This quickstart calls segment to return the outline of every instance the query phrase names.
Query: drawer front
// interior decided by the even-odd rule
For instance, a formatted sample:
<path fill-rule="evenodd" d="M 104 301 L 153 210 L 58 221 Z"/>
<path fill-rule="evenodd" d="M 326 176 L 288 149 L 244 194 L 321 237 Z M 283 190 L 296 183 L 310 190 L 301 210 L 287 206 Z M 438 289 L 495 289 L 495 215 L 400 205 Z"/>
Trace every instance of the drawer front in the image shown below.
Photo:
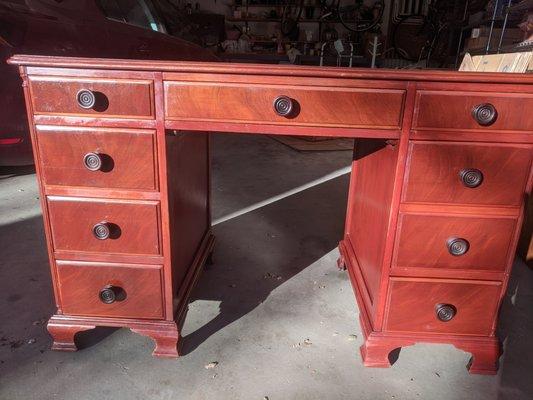
<path fill-rule="evenodd" d="M 165 82 L 165 92 L 166 116 L 170 119 L 231 122 L 268 123 L 282 125 L 349 127 L 398 128 L 400 124 L 405 90 L 356 89 L 328 87 L 324 88 L 310 87 L 291 88 L 255 85 L 208 84 L 179 82 Z M 274 107 L 275 100 L 281 96 L 288 97 L 292 102 L 292 112 L 287 116 L 278 115 Z"/>
<path fill-rule="evenodd" d="M 91 199 L 83 199 L 49 196 L 48 205 L 54 250 L 61 251 L 93 252 L 119 254 L 156 255 L 161 254 L 161 250 L 159 234 L 159 203 L 151 201 L 139 201 Z"/>
<path fill-rule="evenodd" d="M 531 163 L 532 148 L 527 146 L 500 146 L 492 145 L 451 143 L 453 144 L 416 142 L 410 144 L 405 186 L 403 193 L 403 201 L 417 203 L 443 203 L 518 206 L 522 204 Z"/>
<path fill-rule="evenodd" d="M 88 316 L 135 318 L 160 319 L 164 318 L 162 289 L 162 266 L 86 263 L 62 261 L 57 261 L 58 285 L 61 307 L 64 314 Z"/>
<path fill-rule="evenodd" d="M 45 126 L 37 126 L 36 129 L 43 181 L 47 185 L 59 185 L 125 189 L 152 190 L 157 190 L 157 168 L 155 152 L 155 132 L 148 130 L 129 130 L 107 129 L 76 128 Z"/>
<path fill-rule="evenodd" d="M 492 335 L 492 325 L 497 313 L 497 309 L 501 291 L 501 282 L 479 281 L 437 280 L 416 280 L 405 278 L 391 278 L 389 288 L 386 313 L 385 327 L 386 331 L 428 333 L 441 333 L 475 335 Z"/>
<path fill-rule="evenodd" d="M 30 76 L 30 87 L 33 110 L 35 114 L 94 116 L 103 115 L 107 117 L 154 119 L 153 86 L 152 81 L 137 80 L 83 79 Z M 91 105 L 91 96 L 95 105 Z"/>
<path fill-rule="evenodd" d="M 491 93 L 469 92 L 425 91 L 421 91 L 417 93 L 414 129 L 460 129 L 493 130 L 510 130 L 533 131 L 533 120 L 527 110 L 533 110 L 533 93 Z M 476 119 L 476 115 L 481 116 L 480 120 Z"/>
<path fill-rule="evenodd" d="M 503 272 L 506 267 L 511 243 L 516 226 L 516 218 L 481 218 L 466 216 L 401 214 L 399 218 L 399 231 L 395 246 L 393 265 L 400 267 L 410 267 L 468 269 L 474 269 L 496 271 Z"/>

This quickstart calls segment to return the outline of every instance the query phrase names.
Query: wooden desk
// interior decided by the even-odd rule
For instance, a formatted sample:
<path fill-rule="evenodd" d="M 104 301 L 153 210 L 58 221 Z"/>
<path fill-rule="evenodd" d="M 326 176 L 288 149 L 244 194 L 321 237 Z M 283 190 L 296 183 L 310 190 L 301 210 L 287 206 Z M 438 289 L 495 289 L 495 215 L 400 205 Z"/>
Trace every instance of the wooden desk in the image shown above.
<path fill-rule="evenodd" d="M 213 248 L 209 208 L 209 131 L 225 132 L 356 137 L 344 238 L 340 243 L 339 267 L 347 269 L 356 294 L 365 341 L 361 351 L 365 366 L 388 367 L 391 350 L 419 342 L 448 343 L 473 354 L 470 373 L 495 373 L 500 352 L 495 332 L 499 307 L 507 285 L 523 217 L 524 198 L 530 194 L 532 182 L 533 111 L 533 75 L 376 70 L 275 66 L 14 56 L 9 62 L 20 66 L 32 134 L 57 310 L 47 325 L 57 350 L 75 350 L 74 333 L 100 326 L 127 327 L 156 341 L 155 356 L 176 357 L 179 351 L 180 327 L 186 313 L 189 294 Z"/>

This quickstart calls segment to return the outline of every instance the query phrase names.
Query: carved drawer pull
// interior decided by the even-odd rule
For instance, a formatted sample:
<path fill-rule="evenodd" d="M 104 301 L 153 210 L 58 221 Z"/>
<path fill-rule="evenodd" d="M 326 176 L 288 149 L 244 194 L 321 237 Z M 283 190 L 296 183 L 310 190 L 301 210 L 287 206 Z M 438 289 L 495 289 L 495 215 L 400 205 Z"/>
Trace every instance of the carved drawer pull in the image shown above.
<path fill-rule="evenodd" d="M 121 301 L 125 300 L 126 296 L 126 292 L 121 288 L 117 286 L 110 285 L 106 285 L 99 293 L 99 297 L 102 302 L 106 304 L 111 304 L 117 301 Z"/>
<path fill-rule="evenodd" d="M 462 182 L 465 187 L 472 188 L 476 188 L 482 184 L 484 178 L 483 174 L 480 170 L 476 169 L 468 168 L 470 169 L 464 169 L 460 171 L 459 175 Z"/>
<path fill-rule="evenodd" d="M 448 322 L 452 320 L 455 316 L 457 312 L 457 311 L 456 307 L 450 304 L 437 304 L 435 308 L 437 318 L 441 321 L 444 322 Z"/>
<path fill-rule="evenodd" d="M 449 253 L 454 256 L 461 256 L 465 254 L 466 254 L 469 249 L 470 244 L 469 243 L 466 239 L 453 237 L 448 239 L 446 244 L 448 249 Z"/>
<path fill-rule="evenodd" d="M 293 100 L 290 98 L 286 96 L 279 96 L 274 100 L 273 105 L 275 112 L 279 115 L 285 117 L 287 117 L 291 115 L 293 111 L 294 107 Z"/>
<path fill-rule="evenodd" d="M 92 109 L 95 105 L 96 101 L 96 97 L 94 93 L 90 90 L 86 89 L 81 89 L 77 94 L 76 98 L 79 106 L 84 109 Z"/>
<path fill-rule="evenodd" d="M 487 103 L 483 103 L 475 106 L 472 110 L 472 115 L 475 120 L 479 124 L 483 126 L 487 126 L 491 125 L 496 121 L 497 117 L 497 111 L 493 104 Z"/>
<path fill-rule="evenodd" d="M 83 161 L 84 165 L 88 170 L 92 171 L 96 171 L 101 170 L 103 163 L 103 161 L 101 155 L 95 152 L 91 152 L 84 155 Z"/>
<path fill-rule="evenodd" d="M 92 230 L 95 238 L 101 240 L 105 240 L 109 238 L 111 233 L 110 227 L 108 223 L 106 221 L 95 224 Z"/>

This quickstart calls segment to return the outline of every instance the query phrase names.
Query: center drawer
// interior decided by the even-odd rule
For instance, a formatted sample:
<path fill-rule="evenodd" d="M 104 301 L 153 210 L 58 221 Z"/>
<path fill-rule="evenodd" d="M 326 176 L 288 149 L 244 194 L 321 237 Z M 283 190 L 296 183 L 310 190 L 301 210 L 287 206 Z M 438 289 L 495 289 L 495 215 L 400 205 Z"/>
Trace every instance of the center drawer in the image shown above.
<path fill-rule="evenodd" d="M 115 254 L 161 255 L 159 219 L 159 202 L 153 201 L 140 201 L 95 199 L 49 196 L 47 200 L 52 233 L 52 242 L 55 251 L 93 252 Z"/>
<path fill-rule="evenodd" d="M 405 91 L 393 89 L 350 88 L 328 87 L 310 87 L 251 85 L 175 82 L 165 82 L 165 111 L 167 119 L 232 122 L 267 123 L 279 125 L 283 124 L 309 126 L 346 127 L 362 127 L 392 129 L 398 129 L 401 122 Z"/>
<path fill-rule="evenodd" d="M 58 285 L 61 308 L 64 314 L 89 316 L 159 319 L 164 318 L 162 287 L 162 267 L 157 265 L 139 265 L 61 261 L 57 261 Z"/>
<path fill-rule="evenodd" d="M 510 217 L 482 217 L 450 215 L 446 214 L 438 215 L 431 215 L 404 213 L 400 213 L 397 238 L 394 249 L 393 266 L 402 267 L 473 269 L 503 272 L 506 267 L 512 240 L 516 225 L 516 218 Z"/>
<path fill-rule="evenodd" d="M 36 126 L 37 140 L 41 164 L 42 178 L 46 185 L 58 185 L 147 190 L 157 190 L 157 172 L 155 141 L 155 130 L 128 129 L 81 128 L 69 127 L 45 126 Z"/>
<path fill-rule="evenodd" d="M 387 331 L 401 332 L 432 333 L 445 333 L 479 335 L 491 335 L 496 314 L 502 287 L 500 282 L 425 279 L 391 278 L 389 288 L 386 310 L 385 327 Z"/>

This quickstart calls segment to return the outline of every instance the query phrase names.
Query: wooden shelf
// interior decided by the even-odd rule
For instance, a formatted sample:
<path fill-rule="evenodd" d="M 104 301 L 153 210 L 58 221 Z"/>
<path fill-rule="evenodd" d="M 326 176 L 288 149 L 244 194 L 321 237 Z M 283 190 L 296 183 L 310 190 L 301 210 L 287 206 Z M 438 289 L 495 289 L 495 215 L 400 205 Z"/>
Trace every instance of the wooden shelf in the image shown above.
<path fill-rule="evenodd" d="M 532 10 L 533 8 L 533 0 L 524 0 L 520 2 L 515 4 L 514 4 L 509 7 L 510 12 L 519 11 L 525 11 Z"/>
<path fill-rule="evenodd" d="M 510 45 L 502 46 L 499 53 L 506 53 L 525 52 L 533 50 L 533 42 L 529 43 L 520 45 Z M 495 54 L 498 54 L 497 50 L 491 49 L 487 54 L 485 46 L 482 48 L 477 48 L 465 50 L 460 54 L 470 53 L 472 55 Z"/>
<path fill-rule="evenodd" d="M 316 40 L 310 41 L 290 40 L 283 39 L 281 42 L 283 44 L 297 43 L 300 44 L 314 44 L 319 42 L 321 41 Z M 264 39 L 256 40 L 252 38 L 249 40 L 254 43 L 267 44 L 276 44 L 279 42 L 275 39 L 273 40 L 268 40 Z"/>
<path fill-rule="evenodd" d="M 275 19 L 259 18 L 254 17 L 246 18 L 240 18 L 226 17 L 226 20 L 230 22 L 279 22 L 282 20 L 278 18 Z"/>
<path fill-rule="evenodd" d="M 252 8 L 281 8 L 286 6 L 286 4 L 243 4 L 239 5 L 233 4 L 228 5 L 233 8 L 247 8 L 245 7 Z M 317 5 L 309 6 L 305 6 L 304 4 L 304 8 L 311 7 L 315 8 L 316 9 L 321 7 Z M 289 4 L 289 6 L 295 6 L 298 4 Z"/>
<path fill-rule="evenodd" d="M 273 19 L 263 18 L 252 17 L 248 18 L 244 17 L 245 18 L 240 18 L 226 17 L 226 21 L 231 22 L 281 22 L 280 18 Z M 337 24 L 338 23 L 342 23 L 338 20 L 331 20 L 311 19 L 302 19 L 297 23 L 328 23 L 332 24 L 333 23 Z"/>

